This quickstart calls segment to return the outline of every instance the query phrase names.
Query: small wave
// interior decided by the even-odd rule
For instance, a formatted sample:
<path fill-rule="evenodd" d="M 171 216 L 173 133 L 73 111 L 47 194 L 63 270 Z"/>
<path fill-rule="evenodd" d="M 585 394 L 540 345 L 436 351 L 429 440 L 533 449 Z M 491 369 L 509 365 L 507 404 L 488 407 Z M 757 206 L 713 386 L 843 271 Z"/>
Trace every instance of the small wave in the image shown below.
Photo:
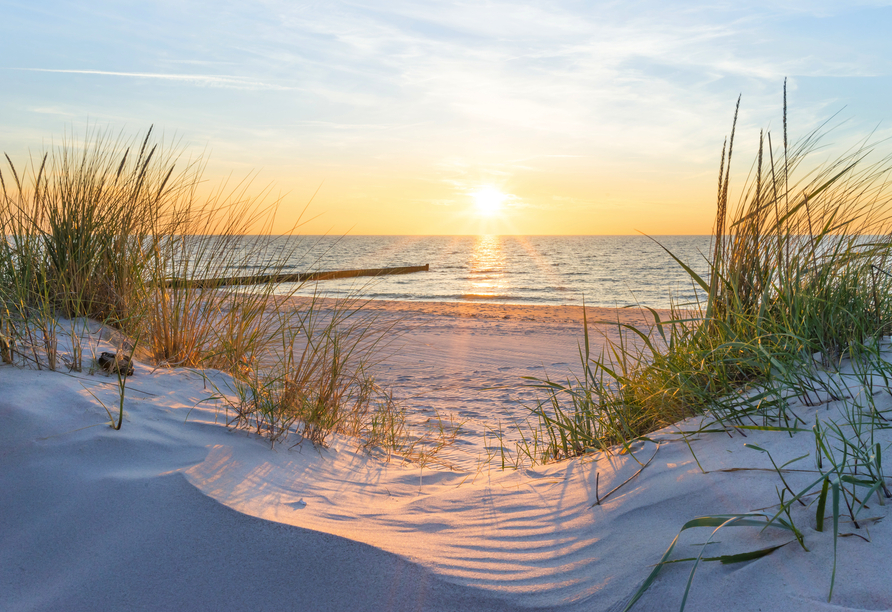
<path fill-rule="evenodd" d="M 465 300 L 498 300 L 517 299 L 517 296 L 510 295 L 504 294 L 485 294 L 463 293 L 460 297 Z"/>

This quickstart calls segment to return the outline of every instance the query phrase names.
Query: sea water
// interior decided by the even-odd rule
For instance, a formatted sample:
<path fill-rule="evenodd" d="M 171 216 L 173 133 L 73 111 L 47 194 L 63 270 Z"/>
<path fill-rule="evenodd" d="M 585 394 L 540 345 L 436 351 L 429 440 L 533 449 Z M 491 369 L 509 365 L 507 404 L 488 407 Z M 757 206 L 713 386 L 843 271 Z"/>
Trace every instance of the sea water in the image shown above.
<path fill-rule="evenodd" d="M 583 304 L 610 307 L 637 305 L 666 308 L 672 299 L 677 303 L 689 303 L 697 298 L 699 289 L 673 255 L 706 279 L 708 267 L 706 257 L 710 250 L 711 236 L 654 236 L 635 236 L 307 236 L 279 239 L 278 248 L 290 251 L 297 247 L 284 272 L 301 272 L 430 265 L 430 271 L 405 275 L 320 281 L 304 284 L 297 293 L 341 297 L 359 292 L 369 299 L 478 302 L 515 304 Z"/>

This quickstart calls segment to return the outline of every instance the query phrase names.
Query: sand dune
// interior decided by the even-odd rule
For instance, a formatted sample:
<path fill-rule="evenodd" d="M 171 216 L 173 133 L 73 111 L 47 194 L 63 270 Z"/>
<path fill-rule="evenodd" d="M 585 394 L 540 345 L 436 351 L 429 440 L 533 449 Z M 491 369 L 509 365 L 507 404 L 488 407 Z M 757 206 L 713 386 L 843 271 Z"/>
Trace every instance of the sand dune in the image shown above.
<path fill-rule="evenodd" d="M 402 347 L 381 366 L 380 376 L 390 376 L 419 409 L 451 409 L 475 414 L 455 452 L 457 470 L 380 460 L 358 451 L 350 439 L 338 436 L 329 448 L 270 446 L 263 438 L 224 427 L 225 415 L 205 400 L 213 393 L 204 377 L 224 387 L 224 374 L 154 369 L 142 363 L 128 384 L 126 419 L 120 432 L 109 429 L 104 409 L 84 390 L 85 385 L 110 405 L 117 396 L 113 378 L 0 367 L 0 608 L 7 610 L 268 610 L 619 610 L 624 606 L 685 522 L 697 516 L 751 511 L 777 504 L 778 475 L 770 470 L 727 472 L 728 468 L 771 468 L 765 455 L 743 447 L 745 441 L 769 449 L 779 463 L 813 451 L 814 438 L 763 432 L 701 434 L 690 445 L 706 472 L 702 473 L 677 431 L 694 429 L 692 421 L 659 432 L 631 454 L 599 454 L 534 469 L 504 470 L 477 461 L 482 427 L 493 414 L 517 414 L 516 388 L 489 396 L 475 388 L 548 369 L 571 368 L 578 349 L 579 319 L 546 309 L 523 311 L 487 306 L 488 315 L 475 317 L 466 308 L 415 306 Z M 814 531 L 814 507 L 798 511 L 809 553 L 794 542 L 766 557 L 738 565 L 702 564 L 694 580 L 687 610 L 884 610 L 892 608 L 892 588 L 886 564 L 892 538 L 884 507 L 871 503 L 861 530 L 843 524 L 841 531 L 866 537 L 839 537 L 839 566 L 832 604 L 828 602 L 833 536 Z M 674 610 L 680 603 L 691 564 L 677 564 L 666 569 L 633 610 Z M 722 531 L 716 554 L 755 549 L 791 540 L 787 531 L 739 528 Z M 683 533 L 676 556 L 695 556 L 710 530 L 702 529 Z M 806 421 L 831 418 L 838 405 L 795 408 Z M 647 468 L 597 506 L 596 500 L 637 472 L 653 456 Z M 809 474 L 790 474 L 791 485 L 804 484 Z"/>

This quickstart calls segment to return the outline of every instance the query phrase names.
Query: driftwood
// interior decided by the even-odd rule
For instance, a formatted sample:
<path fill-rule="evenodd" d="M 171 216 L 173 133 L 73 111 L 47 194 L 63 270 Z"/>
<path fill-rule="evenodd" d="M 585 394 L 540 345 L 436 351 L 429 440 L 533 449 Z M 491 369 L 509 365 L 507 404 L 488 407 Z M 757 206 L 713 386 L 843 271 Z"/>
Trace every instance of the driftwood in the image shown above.
<path fill-rule="evenodd" d="M 383 268 L 334 271 L 325 271 L 304 273 L 256 275 L 240 277 L 197 279 L 173 279 L 165 282 L 164 286 L 168 288 L 214 288 L 228 286 L 266 284 L 271 283 L 301 282 L 370 276 L 379 276 L 405 274 L 429 271 L 429 263 L 422 266 L 410 266 Z"/>

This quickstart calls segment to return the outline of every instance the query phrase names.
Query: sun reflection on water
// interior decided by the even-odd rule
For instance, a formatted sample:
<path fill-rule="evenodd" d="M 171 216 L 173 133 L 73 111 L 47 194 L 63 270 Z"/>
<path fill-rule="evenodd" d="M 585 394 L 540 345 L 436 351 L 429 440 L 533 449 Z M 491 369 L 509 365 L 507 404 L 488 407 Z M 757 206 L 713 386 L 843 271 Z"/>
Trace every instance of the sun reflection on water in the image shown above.
<path fill-rule="evenodd" d="M 503 251 L 501 237 L 493 235 L 482 235 L 477 237 L 470 257 L 468 278 L 469 282 L 469 288 L 463 295 L 463 299 L 498 299 L 507 295 L 509 285 L 506 274 L 506 259 Z"/>

